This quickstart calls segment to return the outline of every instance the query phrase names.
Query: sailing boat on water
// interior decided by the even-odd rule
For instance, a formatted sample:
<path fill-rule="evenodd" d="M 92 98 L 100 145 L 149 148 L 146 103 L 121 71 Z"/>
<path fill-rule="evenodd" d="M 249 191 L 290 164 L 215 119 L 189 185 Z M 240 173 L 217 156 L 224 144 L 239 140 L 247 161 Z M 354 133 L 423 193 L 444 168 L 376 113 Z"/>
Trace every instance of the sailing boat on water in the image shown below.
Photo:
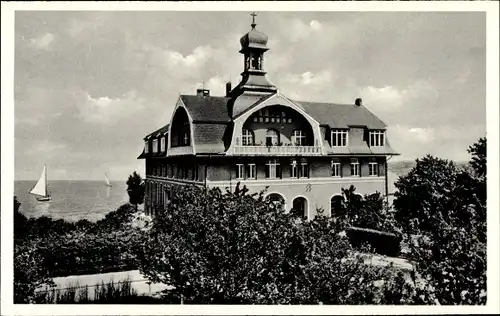
<path fill-rule="evenodd" d="M 35 195 L 36 199 L 41 202 L 46 202 L 51 200 L 51 196 L 48 191 L 47 186 L 47 169 L 45 164 L 41 175 L 39 180 L 31 190 L 29 193 Z"/>
<path fill-rule="evenodd" d="M 105 173 L 105 178 L 107 187 L 112 187 L 112 186 L 108 178 L 107 173 Z"/>

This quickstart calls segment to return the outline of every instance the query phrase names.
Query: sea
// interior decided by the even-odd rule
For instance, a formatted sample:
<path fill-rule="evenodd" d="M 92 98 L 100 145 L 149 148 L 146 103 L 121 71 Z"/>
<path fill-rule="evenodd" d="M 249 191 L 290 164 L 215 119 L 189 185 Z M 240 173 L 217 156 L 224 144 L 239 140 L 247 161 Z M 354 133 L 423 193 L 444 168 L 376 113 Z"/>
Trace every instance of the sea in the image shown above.
<path fill-rule="evenodd" d="M 28 217 L 35 217 L 46 216 L 56 219 L 63 219 L 67 221 L 77 221 L 81 219 L 86 219 L 90 221 L 96 221 L 105 217 L 106 214 L 117 209 L 120 206 L 128 202 L 128 195 L 126 191 L 126 185 L 125 181 L 111 181 L 112 187 L 107 187 L 103 181 L 81 181 L 49 180 L 48 189 L 53 199 L 49 202 L 38 202 L 35 197 L 28 193 L 36 183 L 36 181 L 15 181 L 14 190 L 19 202 L 21 202 L 20 211 Z M 398 179 L 399 175 L 403 174 L 410 170 L 412 166 L 398 165 L 390 165 L 388 174 L 389 192 L 392 193 L 395 191 L 394 182 Z M 390 196 L 389 201 L 393 200 Z"/>
<path fill-rule="evenodd" d="M 46 216 L 56 219 L 63 219 L 69 221 L 77 221 L 81 219 L 86 219 L 90 221 L 96 221 L 104 218 L 106 214 L 117 209 L 121 205 L 128 203 L 127 187 L 125 181 L 111 181 L 112 187 L 108 187 L 103 181 L 83 181 L 49 180 L 48 185 L 48 190 L 52 197 L 51 202 L 38 202 L 34 196 L 28 193 L 36 183 L 36 181 L 15 181 L 14 188 L 14 194 L 20 203 L 20 212 L 29 217 L 35 217 Z"/>

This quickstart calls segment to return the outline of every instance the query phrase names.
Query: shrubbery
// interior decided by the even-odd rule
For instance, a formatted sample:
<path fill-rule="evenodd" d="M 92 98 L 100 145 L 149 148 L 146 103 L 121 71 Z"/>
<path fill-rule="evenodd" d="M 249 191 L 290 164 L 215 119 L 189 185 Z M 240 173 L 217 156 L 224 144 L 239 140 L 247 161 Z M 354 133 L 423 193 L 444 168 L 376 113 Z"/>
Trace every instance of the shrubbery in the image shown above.
<path fill-rule="evenodd" d="M 18 211 L 19 202 L 15 198 L 15 225 L 14 229 L 15 243 L 15 251 L 14 255 L 15 265 L 15 302 L 28 302 L 33 299 L 34 290 L 41 285 L 50 285 L 52 277 L 82 274 L 88 274 L 137 269 L 137 261 L 133 252 L 143 236 L 139 230 L 132 227 L 131 222 L 136 208 L 129 204 L 125 204 L 115 211 L 108 213 L 105 218 L 95 223 L 84 220 L 76 222 L 69 222 L 62 220 L 53 220 L 47 217 L 32 218 L 28 219 Z"/>

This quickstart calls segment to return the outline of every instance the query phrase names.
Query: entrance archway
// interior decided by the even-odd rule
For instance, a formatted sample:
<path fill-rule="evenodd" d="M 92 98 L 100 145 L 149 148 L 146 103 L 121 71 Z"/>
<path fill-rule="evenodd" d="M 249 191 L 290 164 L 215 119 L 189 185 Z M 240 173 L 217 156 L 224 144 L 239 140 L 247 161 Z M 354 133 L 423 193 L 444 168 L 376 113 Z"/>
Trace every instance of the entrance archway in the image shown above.
<path fill-rule="evenodd" d="M 334 216 L 342 215 L 344 211 L 345 206 L 344 205 L 344 200 L 343 196 L 339 195 L 334 195 L 331 199 L 331 215 Z"/>
<path fill-rule="evenodd" d="M 307 219 L 308 209 L 308 203 L 306 198 L 302 197 L 297 197 L 293 200 L 292 204 L 292 208 L 291 213 L 304 219 Z"/>
<path fill-rule="evenodd" d="M 272 203 L 278 207 L 282 209 L 286 208 L 285 207 L 285 200 L 283 196 L 281 194 L 277 193 L 272 193 L 266 196 L 266 200 Z"/>

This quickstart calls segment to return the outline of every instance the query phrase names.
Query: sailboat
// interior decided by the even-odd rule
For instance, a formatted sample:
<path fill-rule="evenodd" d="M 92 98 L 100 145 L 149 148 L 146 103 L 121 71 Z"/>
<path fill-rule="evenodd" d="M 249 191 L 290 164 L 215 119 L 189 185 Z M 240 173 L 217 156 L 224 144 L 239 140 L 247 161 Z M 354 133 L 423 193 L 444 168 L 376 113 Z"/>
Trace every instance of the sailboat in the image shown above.
<path fill-rule="evenodd" d="M 47 186 L 47 169 L 45 164 L 41 175 L 39 180 L 31 190 L 29 193 L 35 195 L 36 199 L 41 202 L 46 202 L 51 200 L 51 197 L 48 191 Z"/>
<path fill-rule="evenodd" d="M 105 178 L 107 187 L 112 187 L 112 186 L 108 178 L 106 172 L 105 174 Z"/>

